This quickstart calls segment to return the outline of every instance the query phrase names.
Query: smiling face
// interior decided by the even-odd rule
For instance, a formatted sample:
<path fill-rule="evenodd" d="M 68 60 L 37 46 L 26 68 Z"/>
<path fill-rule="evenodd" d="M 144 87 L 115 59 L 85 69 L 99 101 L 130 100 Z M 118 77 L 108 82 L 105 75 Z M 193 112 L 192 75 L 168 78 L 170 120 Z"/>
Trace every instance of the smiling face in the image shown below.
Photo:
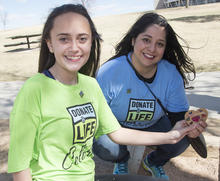
<path fill-rule="evenodd" d="M 145 31 L 141 33 L 134 39 L 132 39 L 133 52 L 131 56 L 132 60 L 132 62 L 137 71 L 144 76 L 144 77 L 149 78 L 156 72 L 156 66 L 163 56 L 165 50 L 166 44 L 166 32 L 165 28 L 160 26 L 156 24 L 150 25 L 152 26 L 147 27 Z"/>
<path fill-rule="evenodd" d="M 79 14 L 70 12 L 61 15 L 55 18 L 52 29 L 50 32 L 50 37 L 47 41 L 48 49 L 49 47 L 50 52 L 54 54 L 55 58 L 55 64 L 51 68 L 52 70 L 60 75 L 75 75 L 80 69 L 87 61 L 89 59 L 92 41 L 91 29 L 88 21 L 85 17 Z"/>

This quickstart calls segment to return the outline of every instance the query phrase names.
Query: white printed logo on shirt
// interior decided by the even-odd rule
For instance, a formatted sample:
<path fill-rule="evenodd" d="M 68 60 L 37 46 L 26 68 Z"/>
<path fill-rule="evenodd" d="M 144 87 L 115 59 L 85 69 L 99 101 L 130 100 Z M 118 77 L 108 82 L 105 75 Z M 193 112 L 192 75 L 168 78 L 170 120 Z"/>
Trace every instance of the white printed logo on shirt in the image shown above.
<path fill-rule="evenodd" d="M 67 108 L 68 111 L 72 118 L 73 128 L 73 144 L 70 148 L 67 154 L 66 154 L 62 163 L 62 168 L 66 170 L 71 169 L 72 165 L 77 165 L 81 162 L 88 157 L 91 157 L 93 154 L 90 146 L 87 145 L 87 140 L 93 137 L 95 133 L 96 127 L 96 116 L 95 111 L 91 103 L 86 103 L 88 104 L 84 104 L 71 107 Z"/>
<path fill-rule="evenodd" d="M 154 115 L 155 109 L 155 100 L 132 99 L 132 97 L 130 100 L 126 122 L 147 121 L 151 121 Z"/>
<path fill-rule="evenodd" d="M 73 121 L 73 127 L 74 131 L 73 140 L 73 144 L 76 143 L 81 143 L 85 142 L 94 135 L 96 127 L 96 117 L 94 109 L 91 103 L 87 103 L 87 104 L 80 105 L 67 108 L 67 109 L 71 116 Z"/>

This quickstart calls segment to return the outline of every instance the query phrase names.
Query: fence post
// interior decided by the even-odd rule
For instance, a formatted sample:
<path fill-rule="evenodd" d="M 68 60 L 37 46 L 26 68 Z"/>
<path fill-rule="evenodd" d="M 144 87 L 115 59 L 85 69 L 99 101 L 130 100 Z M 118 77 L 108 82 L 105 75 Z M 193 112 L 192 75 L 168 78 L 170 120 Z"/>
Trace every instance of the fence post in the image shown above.
<path fill-rule="evenodd" d="M 26 40 L 27 38 L 28 49 L 30 49 L 30 45 L 29 38 L 27 35 Z"/>

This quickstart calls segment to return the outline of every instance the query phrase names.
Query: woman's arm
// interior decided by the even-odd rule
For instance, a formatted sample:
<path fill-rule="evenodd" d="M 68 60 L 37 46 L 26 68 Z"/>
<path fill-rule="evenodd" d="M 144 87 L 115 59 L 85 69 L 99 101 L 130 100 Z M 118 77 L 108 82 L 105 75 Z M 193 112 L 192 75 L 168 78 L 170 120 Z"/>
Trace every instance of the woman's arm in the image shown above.
<path fill-rule="evenodd" d="M 13 181 L 32 181 L 31 172 L 30 174 L 30 170 L 28 167 L 28 169 L 13 173 Z"/>
<path fill-rule="evenodd" d="M 122 128 L 109 134 L 108 135 L 112 141 L 119 144 L 128 145 L 151 145 L 170 144 L 174 144 L 181 140 L 184 136 L 188 134 L 188 132 L 195 128 L 197 126 L 196 124 L 189 126 L 188 127 L 184 119 L 181 121 L 177 122 L 171 131 L 164 133 L 166 132 L 151 132 L 135 130 L 134 129 Z"/>

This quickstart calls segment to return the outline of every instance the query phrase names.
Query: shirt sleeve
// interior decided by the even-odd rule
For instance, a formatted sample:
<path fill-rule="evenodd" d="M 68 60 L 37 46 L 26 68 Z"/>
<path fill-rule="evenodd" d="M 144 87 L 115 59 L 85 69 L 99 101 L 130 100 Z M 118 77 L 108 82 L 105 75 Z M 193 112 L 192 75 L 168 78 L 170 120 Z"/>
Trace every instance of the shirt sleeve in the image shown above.
<path fill-rule="evenodd" d="M 17 96 L 10 116 L 10 142 L 8 158 L 8 173 L 17 172 L 29 168 L 30 163 L 32 159 L 35 141 L 40 118 L 39 104 L 39 100 L 34 87 L 24 85 Z"/>
<path fill-rule="evenodd" d="M 187 111 L 189 108 L 189 104 L 186 95 L 184 87 L 184 83 L 182 78 L 178 71 L 176 69 L 173 73 L 172 80 L 170 83 L 169 88 L 169 93 L 166 99 L 167 99 L 167 110 L 170 112 L 180 112 Z"/>
<path fill-rule="evenodd" d="M 186 111 L 182 112 L 168 112 L 168 116 L 170 121 L 171 121 L 172 126 L 174 126 L 176 123 L 177 122 L 181 120 L 184 120 L 184 116 L 186 112 Z"/>
<path fill-rule="evenodd" d="M 110 87 L 109 87 L 111 83 L 111 82 L 107 80 L 105 74 L 104 76 L 102 71 L 99 71 L 97 76 L 96 78 L 100 87 L 101 87 L 103 93 L 108 104 L 109 105 L 110 105 L 112 98 L 113 95 L 112 94 L 110 91 Z M 106 83 L 107 81 L 108 83 L 108 84 Z"/>
<path fill-rule="evenodd" d="M 96 139 L 100 136 L 104 134 L 107 134 L 117 130 L 121 127 L 116 118 L 112 112 L 103 94 L 101 89 L 97 83 L 98 88 L 98 92 L 97 90 L 99 97 L 98 108 L 98 112 L 99 124 L 98 129 L 95 136 Z"/>

